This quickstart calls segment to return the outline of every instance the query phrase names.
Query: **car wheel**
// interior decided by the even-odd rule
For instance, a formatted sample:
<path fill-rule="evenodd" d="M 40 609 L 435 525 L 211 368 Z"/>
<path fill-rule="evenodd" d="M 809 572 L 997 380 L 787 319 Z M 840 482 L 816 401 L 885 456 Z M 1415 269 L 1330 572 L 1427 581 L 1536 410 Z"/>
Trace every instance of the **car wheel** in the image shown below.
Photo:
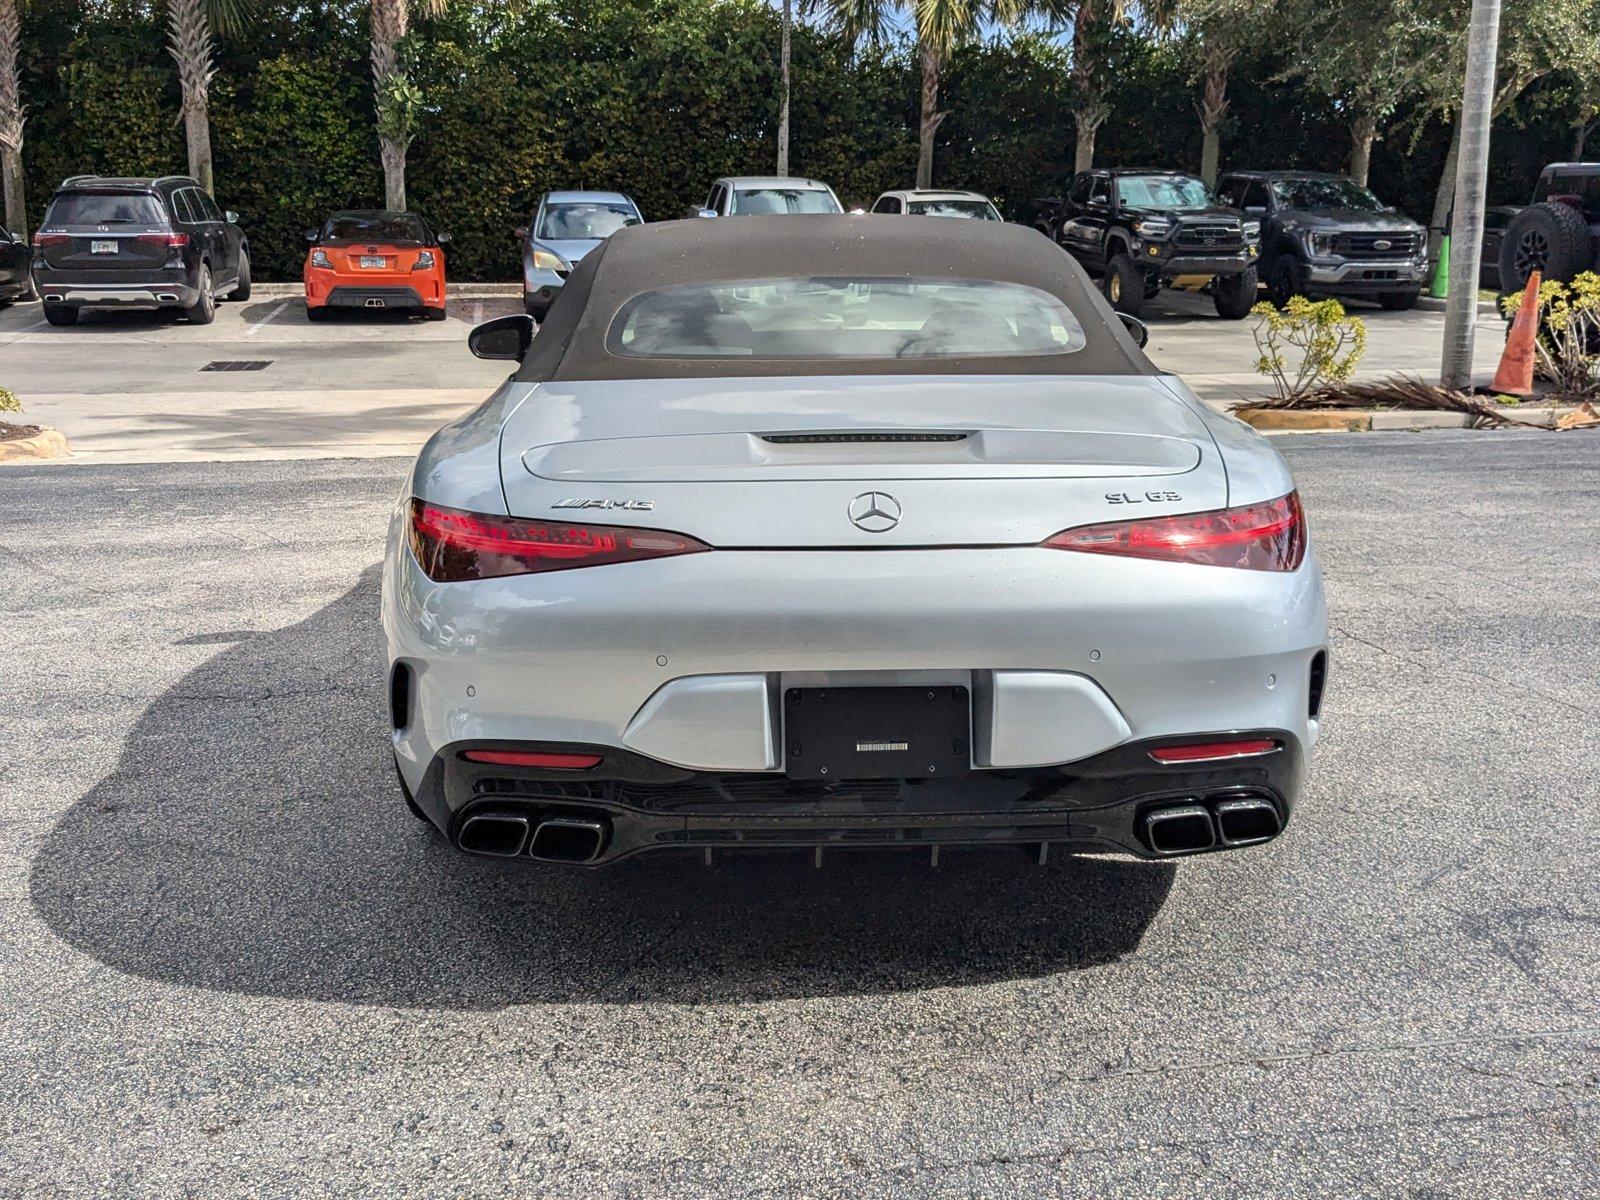
<path fill-rule="evenodd" d="M 209 266 L 202 263 L 197 279 L 198 298 L 195 304 L 184 309 L 184 315 L 190 323 L 202 325 L 210 324 L 214 320 L 216 303 L 212 288 L 212 278 Z"/>
<path fill-rule="evenodd" d="M 318 322 L 327 321 L 329 314 L 327 306 L 313 306 L 308 304 L 306 307 L 306 315 L 309 322 Z"/>
<path fill-rule="evenodd" d="M 442 321 L 446 319 L 447 315 L 447 309 L 444 305 L 439 307 L 426 307 L 424 310 L 425 318 L 430 321 Z"/>
<path fill-rule="evenodd" d="M 1589 267 L 1592 255 L 1588 226 L 1582 213 L 1562 203 L 1542 203 L 1526 208 L 1512 217 L 1506 228 L 1500 249 L 1499 262 L 1500 285 L 1503 291 L 1521 291 L 1534 269 L 1541 270 L 1543 280 L 1567 282 Z"/>
<path fill-rule="evenodd" d="M 73 326 L 79 322 L 80 310 L 73 306 L 45 304 L 43 310 L 46 321 L 53 326 Z"/>
<path fill-rule="evenodd" d="M 1420 290 L 1407 290 L 1409 291 L 1393 292 L 1380 294 L 1379 301 L 1382 308 L 1391 311 L 1404 311 L 1413 309 L 1416 305 L 1420 294 Z"/>
<path fill-rule="evenodd" d="M 250 299 L 252 290 L 251 267 L 248 255 L 241 250 L 238 280 L 235 288 L 230 296 L 231 300 L 243 302 Z"/>
<path fill-rule="evenodd" d="M 1102 284 L 1107 299 L 1117 311 L 1138 317 L 1145 299 L 1146 279 L 1128 255 L 1120 253 L 1112 256 L 1108 262 Z"/>
<path fill-rule="evenodd" d="M 1281 309 L 1286 306 L 1293 296 L 1305 294 L 1305 267 L 1290 254 L 1280 254 L 1274 261 L 1268 271 L 1267 282 L 1268 295 L 1273 305 Z"/>
<path fill-rule="evenodd" d="M 1213 299 L 1215 309 L 1219 316 L 1231 320 L 1239 320 L 1247 317 L 1257 301 L 1259 283 L 1256 269 L 1252 266 L 1237 275 L 1218 277 L 1213 281 Z"/>

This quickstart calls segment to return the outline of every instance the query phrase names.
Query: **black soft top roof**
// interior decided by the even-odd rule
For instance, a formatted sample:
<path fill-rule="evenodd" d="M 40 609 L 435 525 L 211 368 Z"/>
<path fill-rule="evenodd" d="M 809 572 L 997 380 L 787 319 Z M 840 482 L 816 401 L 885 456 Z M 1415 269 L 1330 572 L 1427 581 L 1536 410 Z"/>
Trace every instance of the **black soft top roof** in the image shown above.
<path fill-rule="evenodd" d="M 1032 228 L 1013 224 L 880 215 L 777 215 L 685 220 L 624 227 L 583 258 L 565 284 L 515 377 L 520 381 L 871 374 L 1058 374 L 1133 375 L 1157 373 L 1082 269 L 1062 249 Z M 675 285 L 790 277 L 847 277 L 993 280 L 1030 286 L 1060 298 L 1081 324 L 1087 341 L 1079 351 L 1056 355 L 950 358 L 680 359 L 613 355 L 606 347 L 606 334 L 622 306 L 641 293 Z"/>

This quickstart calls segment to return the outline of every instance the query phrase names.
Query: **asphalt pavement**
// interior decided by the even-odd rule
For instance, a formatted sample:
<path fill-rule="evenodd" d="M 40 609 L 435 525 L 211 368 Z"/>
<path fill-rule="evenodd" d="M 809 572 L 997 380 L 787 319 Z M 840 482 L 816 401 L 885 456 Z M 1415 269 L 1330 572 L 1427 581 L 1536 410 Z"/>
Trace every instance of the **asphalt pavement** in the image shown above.
<path fill-rule="evenodd" d="M 509 867 L 458 856 L 405 812 L 386 761 L 375 563 L 406 464 L 398 459 L 11 467 L 0 480 L 0 1194 L 9 1196 L 1070 1197 L 1576 1197 L 1600 1193 L 1600 739 L 1595 736 L 1600 498 L 1592 436 L 1456 433 L 1279 439 L 1296 470 L 1325 567 L 1335 632 L 1323 738 L 1296 821 L 1269 847 L 1169 865 L 972 850 L 926 859 L 875 853 L 733 859 L 640 861 L 595 875 Z"/>

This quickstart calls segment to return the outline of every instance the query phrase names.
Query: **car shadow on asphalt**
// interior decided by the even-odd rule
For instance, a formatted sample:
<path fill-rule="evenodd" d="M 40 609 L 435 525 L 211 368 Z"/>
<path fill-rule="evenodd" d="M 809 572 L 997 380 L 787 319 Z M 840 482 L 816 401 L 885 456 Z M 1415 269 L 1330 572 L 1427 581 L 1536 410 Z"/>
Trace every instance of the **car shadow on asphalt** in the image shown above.
<path fill-rule="evenodd" d="M 1134 949 L 1173 886 L 1171 865 L 1057 856 L 1040 868 L 1018 850 L 947 850 L 937 870 L 921 854 L 857 851 L 832 854 L 818 871 L 803 852 L 727 858 L 708 870 L 697 857 L 653 857 L 590 872 L 479 860 L 456 852 L 405 810 L 388 759 L 375 567 L 348 593 L 300 624 L 236 641 L 148 704 L 127 737 L 117 768 L 65 813 L 34 856 L 31 899 L 48 926 L 72 947 L 117 970 L 164 982 L 266 996 L 420 1007 L 485 1008 L 528 1002 L 717 1002 L 895 992 L 1041 976 L 1110 962 Z"/>

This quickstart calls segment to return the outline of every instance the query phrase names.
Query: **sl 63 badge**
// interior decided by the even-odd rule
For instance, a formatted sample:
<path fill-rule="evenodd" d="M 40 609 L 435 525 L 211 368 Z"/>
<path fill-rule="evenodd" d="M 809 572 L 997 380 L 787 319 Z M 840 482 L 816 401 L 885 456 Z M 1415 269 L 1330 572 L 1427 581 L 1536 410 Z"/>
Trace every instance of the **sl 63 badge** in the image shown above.
<path fill-rule="evenodd" d="M 1130 504 L 1172 502 L 1181 501 L 1181 494 L 1170 491 L 1149 491 L 1137 496 L 1126 492 L 1106 493 L 1105 498 L 1109 504 Z"/>
<path fill-rule="evenodd" d="M 620 509 L 632 511 L 652 511 L 656 503 L 652 500 L 634 499 L 567 498 L 555 503 L 550 507 L 558 509 Z"/>

